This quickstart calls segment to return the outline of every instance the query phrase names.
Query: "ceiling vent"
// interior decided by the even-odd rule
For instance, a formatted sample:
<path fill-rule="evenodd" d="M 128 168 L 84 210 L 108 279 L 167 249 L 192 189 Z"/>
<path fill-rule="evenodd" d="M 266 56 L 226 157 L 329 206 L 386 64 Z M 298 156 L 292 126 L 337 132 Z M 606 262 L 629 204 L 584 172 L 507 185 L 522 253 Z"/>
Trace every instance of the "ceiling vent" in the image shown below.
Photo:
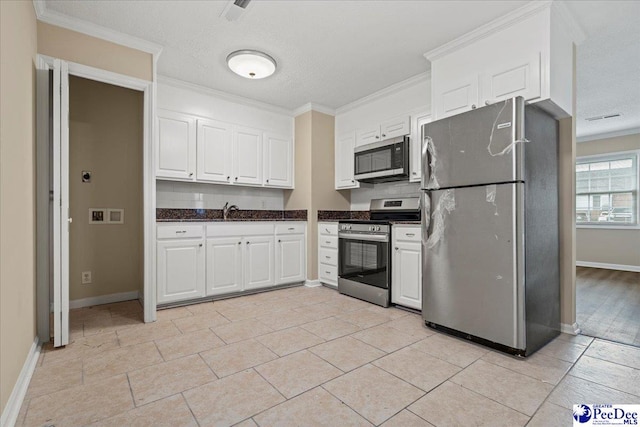
<path fill-rule="evenodd" d="M 247 8 L 251 2 L 251 0 L 230 0 L 225 7 L 223 11 L 220 16 L 225 18 L 229 21 L 238 21 L 243 15 Z"/>
<path fill-rule="evenodd" d="M 609 119 L 622 116 L 621 115 L 621 113 L 615 113 L 613 114 L 603 115 L 586 118 L 585 120 L 590 122 L 595 121 L 606 119 Z"/>

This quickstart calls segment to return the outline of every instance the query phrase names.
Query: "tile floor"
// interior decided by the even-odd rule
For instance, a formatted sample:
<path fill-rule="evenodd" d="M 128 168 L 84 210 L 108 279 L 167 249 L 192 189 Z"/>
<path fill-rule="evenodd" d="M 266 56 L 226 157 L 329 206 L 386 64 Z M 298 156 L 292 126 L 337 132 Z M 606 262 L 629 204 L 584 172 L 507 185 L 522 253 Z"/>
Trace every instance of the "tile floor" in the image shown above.
<path fill-rule="evenodd" d="M 20 414 L 18 426 L 231 426 L 453 426 L 460 425 L 519 426 L 570 426 L 573 403 L 640 403 L 640 348 L 585 337 L 563 335 L 526 360 L 519 360 L 425 328 L 419 316 L 395 308 L 383 309 L 324 288 L 298 287 L 161 311 L 155 324 L 141 324 L 141 307 L 136 301 L 72 310 L 72 343 L 62 350 L 44 347 Z"/>

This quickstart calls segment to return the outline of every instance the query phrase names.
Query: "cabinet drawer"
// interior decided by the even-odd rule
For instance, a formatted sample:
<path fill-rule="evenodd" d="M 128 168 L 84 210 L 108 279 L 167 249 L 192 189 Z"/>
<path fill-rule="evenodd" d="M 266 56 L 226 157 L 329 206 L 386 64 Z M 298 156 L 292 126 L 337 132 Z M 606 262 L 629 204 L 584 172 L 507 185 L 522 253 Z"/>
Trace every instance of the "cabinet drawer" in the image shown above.
<path fill-rule="evenodd" d="M 306 227 L 306 222 L 301 222 L 299 223 L 290 223 L 276 224 L 275 229 L 275 235 L 298 234 L 304 234 Z"/>
<path fill-rule="evenodd" d="M 338 223 L 319 223 L 318 225 L 318 229 L 319 235 L 332 236 L 337 236 L 338 234 Z"/>
<path fill-rule="evenodd" d="M 337 272 L 337 268 L 336 266 L 332 266 L 321 264 L 319 266 L 319 277 L 322 282 L 323 279 L 334 283 L 337 283 L 338 276 Z"/>
<path fill-rule="evenodd" d="M 319 262 L 326 265 L 337 266 L 338 258 L 337 260 L 338 254 L 336 249 L 320 248 L 319 253 Z M 321 269 L 324 266 L 320 266 Z"/>
<path fill-rule="evenodd" d="M 338 237 L 322 235 L 320 236 L 319 237 L 319 245 L 326 248 L 337 249 L 338 247 Z"/>
<path fill-rule="evenodd" d="M 393 230 L 395 240 L 403 241 L 407 241 L 420 242 L 421 240 L 421 229 L 416 227 L 417 228 L 409 227 L 394 227 Z"/>
<path fill-rule="evenodd" d="M 274 235 L 274 223 L 246 222 L 231 222 L 222 222 L 208 225 L 206 231 L 207 233 L 207 237 L 220 237 L 243 236 L 249 235 L 253 236 Z"/>
<path fill-rule="evenodd" d="M 171 239 L 194 238 L 199 238 L 203 237 L 204 233 L 203 226 L 199 225 L 159 225 L 157 228 L 157 239 Z"/>

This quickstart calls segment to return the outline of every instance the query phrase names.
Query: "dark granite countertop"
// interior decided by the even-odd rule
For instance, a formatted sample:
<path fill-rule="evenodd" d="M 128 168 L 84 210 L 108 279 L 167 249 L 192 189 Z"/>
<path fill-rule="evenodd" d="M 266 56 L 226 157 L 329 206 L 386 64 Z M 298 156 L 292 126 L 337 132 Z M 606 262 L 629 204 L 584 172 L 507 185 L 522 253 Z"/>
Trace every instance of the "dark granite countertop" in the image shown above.
<path fill-rule="evenodd" d="M 156 208 L 156 222 L 211 222 L 224 221 L 221 209 L 188 209 Z M 239 210 L 231 213 L 226 221 L 231 222 L 254 221 L 307 221 L 307 210 Z"/>
<path fill-rule="evenodd" d="M 319 210 L 317 214 L 317 221 L 327 222 L 343 220 L 347 219 L 368 220 L 370 219 L 370 211 L 355 211 L 333 210 Z"/>

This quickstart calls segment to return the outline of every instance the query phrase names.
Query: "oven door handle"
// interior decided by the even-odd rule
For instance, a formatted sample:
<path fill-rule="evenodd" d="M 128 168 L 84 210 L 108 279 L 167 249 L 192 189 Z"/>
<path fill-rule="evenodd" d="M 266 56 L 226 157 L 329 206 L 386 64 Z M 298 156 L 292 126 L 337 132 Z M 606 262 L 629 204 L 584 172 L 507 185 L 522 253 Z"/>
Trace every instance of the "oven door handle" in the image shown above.
<path fill-rule="evenodd" d="M 367 241 L 384 242 L 388 242 L 388 236 L 386 235 L 367 234 L 347 233 L 339 233 L 338 236 L 341 239 L 356 240 Z"/>

